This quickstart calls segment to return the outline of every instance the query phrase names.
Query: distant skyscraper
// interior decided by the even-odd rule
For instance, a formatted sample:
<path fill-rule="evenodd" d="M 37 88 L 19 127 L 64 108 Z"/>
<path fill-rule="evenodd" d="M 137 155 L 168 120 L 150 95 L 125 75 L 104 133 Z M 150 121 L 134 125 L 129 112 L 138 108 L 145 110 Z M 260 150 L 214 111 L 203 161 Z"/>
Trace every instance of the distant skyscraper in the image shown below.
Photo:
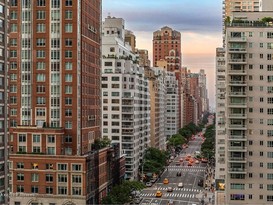
<path fill-rule="evenodd" d="M 264 11 L 262 12 L 233 12 L 231 16 L 231 22 L 226 26 L 225 38 L 226 46 L 225 50 L 221 49 L 217 49 L 217 83 L 217 92 L 216 147 L 216 188 L 221 183 L 226 186 L 220 186 L 225 189 L 225 204 L 272 204 L 273 200 L 273 185 L 272 181 L 273 177 L 273 154 L 272 150 L 273 144 L 273 131 L 272 127 L 273 123 L 273 85 L 272 87 L 273 77 L 272 73 L 273 67 L 273 29 L 271 23 L 264 23 L 260 21 L 265 17 L 269 17 L 273 18 L 273 11 Z M 240 19 L 241 22 L 233 21 Z"/>
<path fill-rule="evenodd" d="M 11 195 L 10 204 L 88 204 L 99 203 L 95 199 L 95 195 L 98 194 L 99 175 L 95 176 L 98 171 L 99 161 L 92 151 L 92 145 L 95 139 L 101 138 L 101 121 L 100 76 L 101 72 L 100 59 L 101 0 L 82 0 L 50 1 L 40 0 L 36 1 L 26 0 L 19 1 L 11 0 L 10 4 L 9 49 L 9 89 L 10 155 L 11 193 L 20 193 Z"/>
<path fill-rule="evenodd" d="M 178 111 L 179 109 L 179 127 L 183 127 L 183 112 L 182 110 L 184 102 L 185 104 L 183 97 L 183 86 L 181 68 L 182 61 L 181 58 L 181 33 L 169 27 L 166 26 L 161 28 L 161 29 L 154 32 L 153 33 L 153 66 L 156 67 L 161 67 L 166 68 L 168 72 L 169 71 L 175 72 L 176 77 L 178 81 L 179 104 Z"/>
<path fill-rule="evenodd" d="M 180 32 L 174 30 L 166 26 L 164 27 L 160 29 L 162 30 L 155 31 L 153 34 L 153 66 L 157 67 L 157 61 L 161 60 L 165 60 L 167 63 L 167 70 L 170 71 L 179 71 L 181 68 L 181 36 Z"/>

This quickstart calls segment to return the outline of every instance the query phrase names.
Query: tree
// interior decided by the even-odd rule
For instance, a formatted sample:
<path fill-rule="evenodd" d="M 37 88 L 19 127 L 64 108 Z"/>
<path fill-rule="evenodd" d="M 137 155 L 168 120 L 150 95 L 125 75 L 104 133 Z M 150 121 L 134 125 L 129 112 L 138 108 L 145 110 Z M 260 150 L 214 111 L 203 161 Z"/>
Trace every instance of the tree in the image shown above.
<path fill-rule="evenodd" d="M 111 141 L 108 137 L 104 137 L 101 139 L 96 139 L 94 143 L 95 150 L 96 149 L 100 149 L 105 147 L 110 146 L 111 142 Z"/>
<path fill-rule="evenodd" d="M 273 22 L 273 18 L 271 17 L 265 17 L 260 20 L 265 23 L 272 22 Z"/>
<path fill-rule="evenodd" d="M 120 185 L 114 186 L 110 193 L 105 197 L 102 199 L 101 204 L 122 204 L 129 203 L 131 200 L 132 191 L 138 190 L 142 190 L 145 186 L 140 182 L 136 181 L 125 181 Z"/>
<path fill-rule="evenodd" d="M 174 134 L 176 135 L 172 135 L 172 137 L 168 140 L 168 144 L 174 147 L 176 147 L 185 143 L 186 142 L 185 138 L 181 135 L 179 134 Z"/>

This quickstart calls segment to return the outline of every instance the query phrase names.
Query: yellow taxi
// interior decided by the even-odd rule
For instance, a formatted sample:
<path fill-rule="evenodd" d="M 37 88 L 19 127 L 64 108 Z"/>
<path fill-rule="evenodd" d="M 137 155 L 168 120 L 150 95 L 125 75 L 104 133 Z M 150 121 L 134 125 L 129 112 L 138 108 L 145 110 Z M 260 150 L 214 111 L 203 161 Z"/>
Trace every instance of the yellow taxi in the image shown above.
<path fill-rule="evenodd" d="M 164 184 L 168 184 L 169 182 L 169 181 L 166 177 L 163 181 Z"/>
<path fill-rule="evenodd" d="M 162 192 L 161 191 L 157 191 L 156 193 L 156 197 L 161 197 L 162 196 Z"/>

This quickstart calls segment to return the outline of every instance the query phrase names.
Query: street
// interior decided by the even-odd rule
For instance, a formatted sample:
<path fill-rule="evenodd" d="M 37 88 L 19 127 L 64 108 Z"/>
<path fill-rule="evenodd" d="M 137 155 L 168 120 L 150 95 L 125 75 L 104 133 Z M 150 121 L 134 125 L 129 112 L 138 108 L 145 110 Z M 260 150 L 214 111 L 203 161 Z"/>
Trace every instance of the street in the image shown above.
<path fill-rule="evenodd" d="M 200 198 L 196 197 L 204 190 L 203 187 L 198 186 L 198 181 L 202 179 L 203 180 L 207 164 L 200 162 L 196 164 L 196 159 L 192 164 L 192 166 L 188 166 L 188 161 L 186 161 L 187 154 L 193 157 L 195 151 L 200 151 L 203 139 L 201 137 L 195 136 L 195 139 L 188 143 L 188 148 L 183 149 L 179 155 L 173 160 L 165 170 L 162 175 L 152 187 L 148 187 L 143 190 L 140 196 L 144 198 L 141 202 L 142 205 L 149 204 L 154 205 L 159 204 L 166 205 L 171 201 L 169 200 L 173 201 L 173 204 L 188 205 L 200 204 Z M 163 195 L 160 197 L 156 197 L 156 192 L 161 191 Z M 169 180 L 168 184 L 164 184 L 163 181 L 165 178 Z M 172 187 L 172 191 L 168 193 L 168 187 Z M 183 188 L 177 185 L 182 182 L 183 184 Z M 181 158 L 183 158 L 183 162 L 181 162 Z M 178 174 L 181 173 L 181 176 Z"/>

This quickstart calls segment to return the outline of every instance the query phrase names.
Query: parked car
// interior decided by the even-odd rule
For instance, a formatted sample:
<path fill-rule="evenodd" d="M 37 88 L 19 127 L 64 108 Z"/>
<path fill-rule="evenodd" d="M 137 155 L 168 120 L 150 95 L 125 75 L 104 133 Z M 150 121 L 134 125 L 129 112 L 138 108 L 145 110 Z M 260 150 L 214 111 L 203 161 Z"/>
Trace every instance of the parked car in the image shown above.
<path fill-rule="evenodd" d="M 183 158 L 180 158 L 179 161 L 182 162 L 183 162 Z"/>
<path fill-rule="evenodd" d="M 203 180 L 200 179 L 198 182 L 198 186 L 204 187 L 203 186 Z"/>
<path fill-rule="evenodd" d="M 177 172 L 177 176 L 181 176 L 181 172 Z"/>
<path fill-rule="evenodd" d="M 176 162 L 176 164 L 175 162 L 176 166 L 180 166 L 180 162 Z"/>
<path fill-rule="evenodd" d="M 195 164 L 199 164 L 200 163 L 197 159 L 195 162 Z"/>
<path fill-rule="evenodd" d="M 209 161 L 205 158 L 202 158 L 201 161 L 203 163 L 207 163 Z"/>
<path fill-rule="evenodd" d="M 147 186 L 145 187 L 151 187 L 152 185 L 152 183 L 151 182 L 147 182 L 145 185 Z"/>

